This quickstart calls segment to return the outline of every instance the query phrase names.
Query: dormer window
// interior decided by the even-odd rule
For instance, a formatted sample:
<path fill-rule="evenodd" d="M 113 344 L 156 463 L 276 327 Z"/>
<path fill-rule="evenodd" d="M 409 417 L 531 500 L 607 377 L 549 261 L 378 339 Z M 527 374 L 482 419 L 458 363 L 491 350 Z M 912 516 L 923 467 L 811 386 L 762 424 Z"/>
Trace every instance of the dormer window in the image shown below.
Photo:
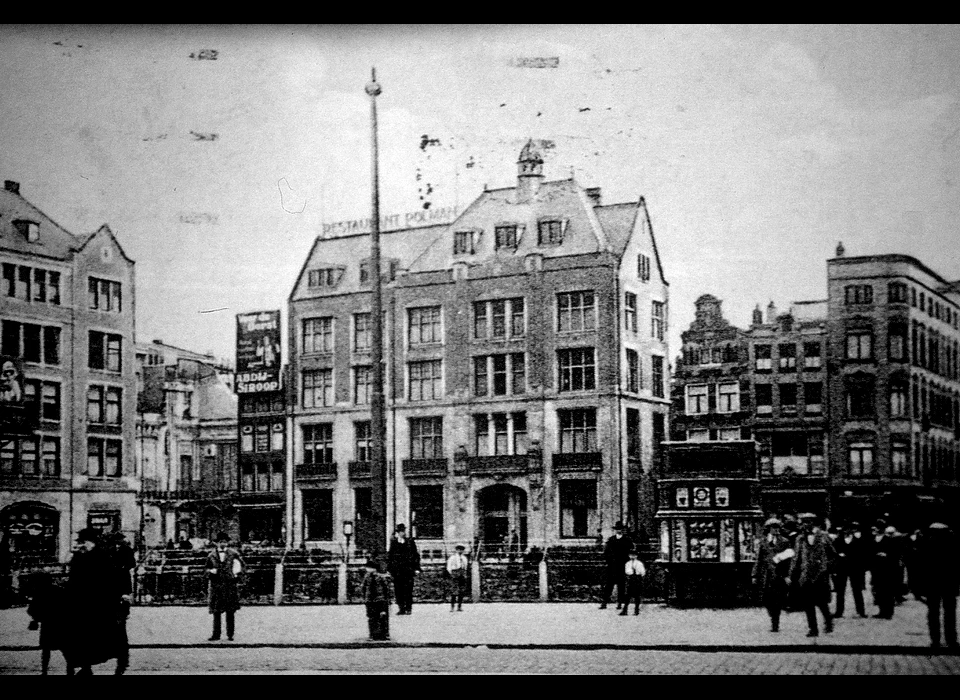
<path fill-rule="evenodd" d="M 538 223 L 538 245 L 560 245 L 563 241 L 565 226 L 566 222 L 562 220 L 550 219 L 552 220 L 543 220 Z"/>
<path fill-rule="evenodd" d="M 467 255 L 475 253 L 475 246 L 474 231 L 458 231 L 454 233 L 454 247 L 453 251 L 454 255 Z"/>
<path fill-rule="evenodd" d="M 308 287 L 315 288 L 332 288 L 338 285 L 346 268 L 339 266 L 310 270 L 308 273 Z"/>
<path fill-rule="evenodd" d="M 519 227 L 514 224 L 503 224 L 495 227 L 495 247 L 497 250 L 504 249 L 517 249 L 519 240 Z"/>
<path fill-rule="evenodd" d="M 385 280 L 391 281 L 395 280 L 398 268 L 398 260 L 386 259 L 381 258 L 381 268 Z M 371 261 L 368 259 L 360 262 L 359 271 L 359 281 L 361 286 L 365 286 L 371 284 L 371 277 L 370 273 Z"/>
<path fill-rule="evenodd" d="M 18 220 L 13 222 L 13 224 L 17 231 L 29 242 L 37 242 L 39 239 L 39 227 L 38 223 L 26 220 Z"/>

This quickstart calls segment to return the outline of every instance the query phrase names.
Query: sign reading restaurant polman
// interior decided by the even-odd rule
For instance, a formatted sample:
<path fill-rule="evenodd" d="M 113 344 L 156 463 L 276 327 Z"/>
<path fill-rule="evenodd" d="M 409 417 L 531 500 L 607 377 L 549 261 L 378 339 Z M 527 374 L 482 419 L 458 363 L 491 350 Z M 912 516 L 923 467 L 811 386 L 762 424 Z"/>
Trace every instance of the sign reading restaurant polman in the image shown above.
<path fill-rule="evenodd" d="M 280 310 L 237 314 L 237 338 L 235 387 L 238 394 L 273 392 L 280 389 L 281 342 L 280 337 Z"/>

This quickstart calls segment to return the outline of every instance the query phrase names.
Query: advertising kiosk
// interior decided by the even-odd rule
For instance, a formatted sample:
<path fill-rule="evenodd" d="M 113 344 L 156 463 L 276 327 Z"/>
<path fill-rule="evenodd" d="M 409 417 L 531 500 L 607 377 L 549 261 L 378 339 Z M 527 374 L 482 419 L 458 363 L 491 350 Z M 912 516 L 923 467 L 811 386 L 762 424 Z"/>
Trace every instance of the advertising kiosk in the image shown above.
<path fill-rule="evenodd" d="M 662 442 L 664 458 L 657 479 L 657 508 L 655 518 L 659 529 L 660 547 L 659 560 L 667 571 L 667 603 L 681 607 L 724 607 L 756 604 L 756 594 L 751 585 L 751 571 L 756 559 L 763 513 L 760 506 L 760 486 L 756 442 L 750 441 L 695 442 Z"/>

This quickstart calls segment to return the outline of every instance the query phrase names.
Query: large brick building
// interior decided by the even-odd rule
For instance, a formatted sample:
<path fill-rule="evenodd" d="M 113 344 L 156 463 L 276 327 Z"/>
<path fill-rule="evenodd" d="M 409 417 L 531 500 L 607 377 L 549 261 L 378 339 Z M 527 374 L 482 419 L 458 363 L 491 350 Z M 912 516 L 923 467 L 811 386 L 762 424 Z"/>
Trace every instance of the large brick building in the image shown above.
<path fill-rule="evenodd" d="M 3 366 L 12 372 L 22 368 L 23 422 L 10 421 L 15 401 L 0 405 L 0 515 L 5 545 L 38 559 L 68 560 L 78 530 L 87 526 L 124 532 L 132 542 L 140 521 L 136 500 L 139 484 L 133 458 L 136 387 L 134 353 L 135 268 L 106 224 L 92 234 L 77 236 L 68 232 L 21 196 L 18 182 L 6 181 L 0 196 L 0 355 L 8 359 Z"/>
<path fill-rule="evenodd" d="M 516 186 L 485 191 L 452 223 L 382 233 L 387 411 L 388 521 L 409 523 L 426 547 L 455 543 L 497 545 L 514 532 L 522 545 L 594 542 L 598 532 L 623 519 L 652 536 L 652 485 L 648 477 L 655 455 L 654 445 L 667 436 L 667 288 L 644 200 L 602 206 L 599 189 L 583 189 L 573 180 L 543 182 L 541 157 L 531 141 L 521 152 Z M 293 394 L 293 542 L 331 548 L 341 547 L 341 522 L 370 516 L 370 307 L 369 236 L 317 238 L 292 292 L 289 305 L 290 381 Z"/>

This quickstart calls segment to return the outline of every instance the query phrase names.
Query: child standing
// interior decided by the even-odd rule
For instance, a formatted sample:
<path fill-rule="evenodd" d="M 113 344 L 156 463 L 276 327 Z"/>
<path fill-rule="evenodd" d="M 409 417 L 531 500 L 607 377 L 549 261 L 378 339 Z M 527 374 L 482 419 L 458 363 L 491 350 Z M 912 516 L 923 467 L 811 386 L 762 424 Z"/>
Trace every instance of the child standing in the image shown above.
<path fill-rule="evenodd" d="M 367 571 L 361 587 L 361 596 L 365 604 L 369 630 L 369 639 L 376 641 L 382 641 L 389 640 L 389 610 L 392 599 L 392 577 L 387 573 L 380 571 L 380 566 L 374 560 L 367 560 L 365 567 Z"/>
<path fill-rule="evenodd" d="M 629 553 L 629 558 L 625 566 L 625 582 L 626 594 L 621 615 L 622 616 L 628 615 L 629 600 L 634 599 L 634 615 L 639 615 L 641 598 L 642 580 L 645 574 L 645 568 L 642 562 L 639 560 L 637 550 L 631 546 Z"/>

